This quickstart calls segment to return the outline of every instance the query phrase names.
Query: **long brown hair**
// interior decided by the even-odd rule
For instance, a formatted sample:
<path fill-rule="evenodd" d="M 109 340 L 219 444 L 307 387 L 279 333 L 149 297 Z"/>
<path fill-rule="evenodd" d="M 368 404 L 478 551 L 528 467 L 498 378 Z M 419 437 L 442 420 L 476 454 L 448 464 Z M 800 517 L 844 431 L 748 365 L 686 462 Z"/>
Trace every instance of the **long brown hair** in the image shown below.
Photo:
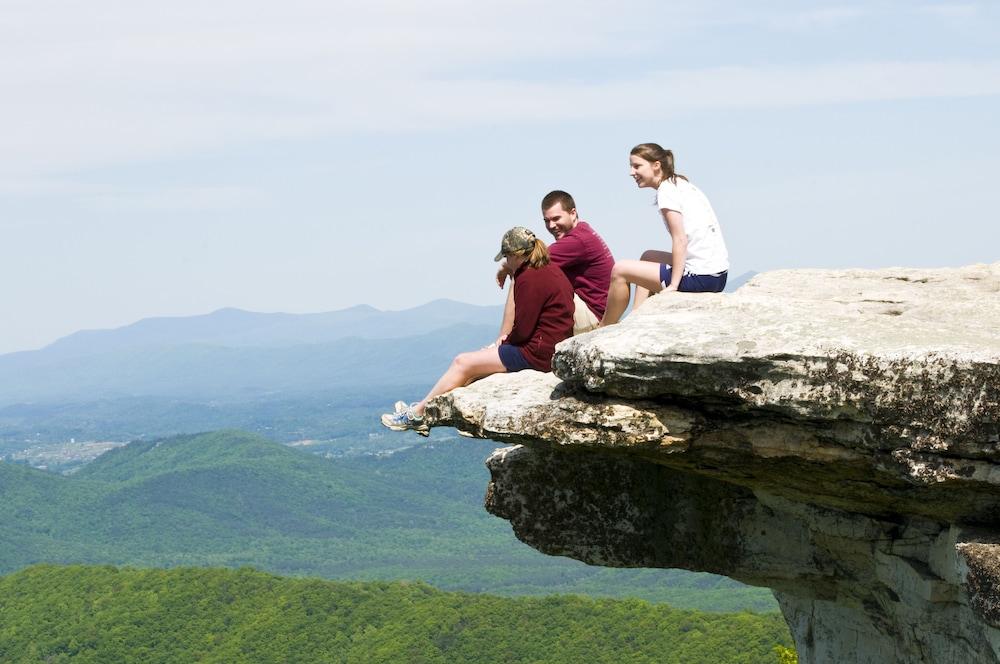
<path fill-rule="evenodd" d="M 630 155 L 638 156 L 643 159 L 650 162 L 660 162 L 664 180 L 669 180 L 675 184 L 678 177 L 688 180 L 686 176 L 676 173 L 675 168 L 674 156 L 671 150 L 662 148 L 659 144 L 653 143 L 642 143 L 632 148 Z"/>

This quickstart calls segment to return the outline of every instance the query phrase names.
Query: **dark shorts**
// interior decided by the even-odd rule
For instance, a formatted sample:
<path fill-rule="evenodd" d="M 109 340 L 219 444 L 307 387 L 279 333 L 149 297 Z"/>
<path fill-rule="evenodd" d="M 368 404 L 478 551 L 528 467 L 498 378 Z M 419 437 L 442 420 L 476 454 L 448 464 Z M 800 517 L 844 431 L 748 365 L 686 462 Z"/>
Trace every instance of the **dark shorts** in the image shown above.
<path fill-rule="evenodd" d="M 519 347 L 508 344 L 502 344 L 498 347 L 498 351 L 501 362 L 508 372 L 515 372 L 526 369 L 532 368 L 522 353 Z"/>
<path fill-rule="evenodd" d="M 685 273 L 682 277 L 679 285 L 678 290 L 682 292 L 721 292 L 725 287 L 727 280 L 728 272 L 726 271 L 713 275 L 698 275 Z M 670 282 L 672 274 L 672 268 L 664 264 L 660 264 L 660 279 L 665 288 Z"/>

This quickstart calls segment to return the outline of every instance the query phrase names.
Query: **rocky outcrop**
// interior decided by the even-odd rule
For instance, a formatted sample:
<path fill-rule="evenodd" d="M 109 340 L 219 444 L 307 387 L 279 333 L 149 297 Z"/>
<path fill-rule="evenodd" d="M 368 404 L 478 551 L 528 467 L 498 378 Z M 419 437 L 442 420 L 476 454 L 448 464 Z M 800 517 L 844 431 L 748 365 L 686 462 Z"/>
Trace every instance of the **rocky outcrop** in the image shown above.
<path fill-rule="evenodd" d="M 734 294 L 660 294 L 619 325 L 563 342 L 554 359 L 555 375 L 532 372 L 494 376 L 435 399 L 427 410 L 431 421 L 515 446 L 498 449 L 487 462 L 492 476 L 486 500 L 488 510 L 509 520 L 520 539 L 543 552 L 615 567 L 676 567 L 727 575 L 746 583 L 773 588 L 794 635 L 801 662 L 1000 662 L 1000 265 L 941 270 L 785 271 L 761 274 Z"/>

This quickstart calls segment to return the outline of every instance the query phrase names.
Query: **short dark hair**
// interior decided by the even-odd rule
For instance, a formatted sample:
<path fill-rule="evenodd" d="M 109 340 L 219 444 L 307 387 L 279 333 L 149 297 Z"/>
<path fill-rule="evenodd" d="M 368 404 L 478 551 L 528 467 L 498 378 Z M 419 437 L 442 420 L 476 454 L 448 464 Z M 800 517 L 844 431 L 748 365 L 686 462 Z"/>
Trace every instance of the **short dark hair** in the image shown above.
<path fill-rule="evenodd" d="M 545 195 L 541 203 L 541 209 L 543 212 L 554 206 L 555 204 L 560 203 L 565 211 L 569 212 L 576 208 L 575 202 L 572 196 L 567 192 L 560 190 L 554 190 Z"/>

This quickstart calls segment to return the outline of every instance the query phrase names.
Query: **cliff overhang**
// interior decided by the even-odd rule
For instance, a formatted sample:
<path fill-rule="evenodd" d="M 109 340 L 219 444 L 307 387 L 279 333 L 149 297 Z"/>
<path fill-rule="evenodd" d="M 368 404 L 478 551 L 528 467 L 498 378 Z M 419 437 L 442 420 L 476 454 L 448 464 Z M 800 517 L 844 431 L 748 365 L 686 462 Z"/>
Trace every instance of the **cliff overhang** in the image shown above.
<path fill-rule="evenodd" d="M 592 564 L 625 567 L 676 567 L 724 574 L 747 583 L 773 588 L 791 627 L 802 662 L 1000 661 L 1000 348 L 1000 263 L 939 270 L 778 271 L 759 275 L 734 294 L 660 294 L 616 326 L 571 339 L 558 346 L 553 375 L 528 372 L 490 377 L 430 402 L 429 421 L 515 446 L 498 449 L 487 462 L 491 476 L 486 509 L 510 521 L 518 538 L 547 554 L 570 556 Z"/>

